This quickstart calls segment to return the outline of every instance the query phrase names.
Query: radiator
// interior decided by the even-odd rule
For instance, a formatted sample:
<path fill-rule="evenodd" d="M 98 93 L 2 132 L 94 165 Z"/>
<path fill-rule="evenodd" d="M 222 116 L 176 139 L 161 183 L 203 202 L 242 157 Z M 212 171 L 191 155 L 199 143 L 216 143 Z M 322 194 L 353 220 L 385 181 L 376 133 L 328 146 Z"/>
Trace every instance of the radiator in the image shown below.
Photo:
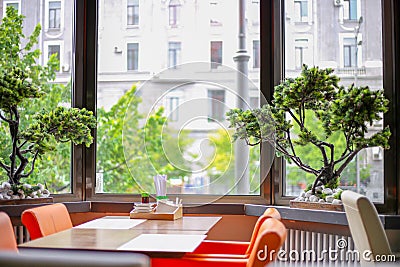
<path fill-rule="evenodd" d="M 16 236 L 16 238 L 17 244 L 21 244 L 30 240 L 29 232 L 27 230 L 24 226 L 14 226 L 14 232 Z"/>
<path fill-rule="evenodd" d="M 295 262 L 309 263 L 308 266 L 319 266 L 319 264 L 326 266 L 327 262 L 329 266 L 359 266 L 359 260 L 362 256 L 355 250 L 353 241 L 351 237 L 307 231 L 292 229 L 288 229 L 287 238 L 281 250 L 280 254 L 277 254 L 277 259 L 274 266 L 293 266 L 294 261 Z"/>

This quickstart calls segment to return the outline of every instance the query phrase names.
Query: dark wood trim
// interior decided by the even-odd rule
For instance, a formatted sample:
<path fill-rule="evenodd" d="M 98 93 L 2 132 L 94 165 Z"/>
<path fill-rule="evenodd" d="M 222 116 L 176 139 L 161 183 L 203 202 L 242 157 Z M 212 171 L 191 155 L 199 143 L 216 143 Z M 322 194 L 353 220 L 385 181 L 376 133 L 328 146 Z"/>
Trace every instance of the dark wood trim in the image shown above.
<path fill-rule="evenodd" d="M 400 132 L 398 120 L 400 115 L 399 108 L 399 95 L 398 91 L 399 85 L 399 50 L 398 48 L 400 44 L 399 39 L 399 1 L 391 0 L 389 1 L 382 1 L 382 31 L 383 53 L 383 85 L 386 95 L 390 100 L 389 112 L 384 116 L 384 125 L 391 128 L 392 136 L 389 142 L 391 148 L 385 152 L 384 159 L 384 198 L 385 196 L 384 204 L 376 204 L 378 211 L 384 213 L 399 214 L 399 164 L 400 160 L 398 147 L 399 143 L 399 138 L 398 136 Z"/>
<path fill-rule="evenodd" d="M 85 26 L 86 20 L 85 11 L 86 1 L 75 0 L 74 3 L 75 6 L 74 11 L 74 34 L 73 39 L 74 47 L 73 45 L 74 63 L 72 70 L 72 86 L 73 90 L 72 99 L 72 106 L 81 108 L 85 107 L 85 101 L 84 97 L 85 91 L 85 66 L 86 68 L 85 59 L 86 55 L 85 44 Z M 75 146 L 74 144 L 72 151 L 72 193 L 80 200 L 84 199 L 83 189 L 84 187 L 84 174 L 82 164 L 84 157 L 84 145 Z"/>

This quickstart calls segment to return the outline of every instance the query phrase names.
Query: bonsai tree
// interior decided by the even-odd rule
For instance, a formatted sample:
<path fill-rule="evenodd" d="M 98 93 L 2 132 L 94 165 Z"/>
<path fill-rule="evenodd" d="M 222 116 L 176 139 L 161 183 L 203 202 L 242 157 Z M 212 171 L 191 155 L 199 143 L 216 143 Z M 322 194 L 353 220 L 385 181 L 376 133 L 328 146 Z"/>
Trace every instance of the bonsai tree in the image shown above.
<path fill-rule="evenodd" d="M 389 149 L 388 141 L 391 134 L 388 127 L 373 134 L 368 133 L 368 125 L 372 125 L 373 121 L 381 120 L 383 115 L 388 109 L 388 101 L 385 97 L 382 90 L 372 90 L 365 86 L 357 87 L 353 85 L 348 87 L 338 86 L 339 78 L 333 74 L 333 69 L 320 69 L 316 67 L 309 68 L 304 64 L 301 74 L 296 78 L 287 78 L 282 83 L 275 87 L 273 98 L 271 105 L 265 105 L 259 109 L 249 110 L 232 109 L 227 114 L 230 126 L 235 129 L 234 140 L 238 138 L 246 140 L 247 144 L 252 146 L 265 141 L 269 142 L 275 146 L 276 156 L 282 156 L 290 162 L 295 164 L 302 170 L 315 176 L 315 181 L 307 188 L 312 190 L 312 194 L 316 194 L 316 188 L 322 186 L 334 189 L 338 187 L 340 177 L 343 171 L 361 150 L 365 148 L 378 146 L 384 149 Z M 296 147 L 307 145 L 315 146 L 320 152 L 320 167 L 316 168 L 308 165 L 296 151 Z M 338 133 L 344 140 L 344 147 L 339 148 L 335 146 L 332 136 L 338 137 Z M 323 131 L 317 131 L 308 126 L 317 120 Z M 296 128 L 297 134 L 293 133 Z"/>
<path fill-rule="evenodd" d="M 0 123 L 8 129 L 9 136 L 8 138 L 9 144 L 1 149 L 8 150 L 8 157 L 0 158 L 0 167 L 5 170 L 14 193 L 18 189 L 22 179 L 28 177 L 34 170 L 37 159 L 45 153 L 55 149 L 56 142 L 67 142 L 71 141 L 75 144 L 85 144 L 89 146 L 93 141 L 91 130 L 97 124 L 92 112 L 85 109 L 58 107 L 53 110 L 46 111 L 44 106 L 42 111 L 35 114 L 29 114 L 29 102 L 44 96 L 45 92 L 52 89 L 50 81 L 55 79 L 55 73 L 59 64 L 56 55 L 51 56 L 47 64 L 43 66 L 36 63 L 41 53 L 39 49 L 33 49 L 41 30 L 40 24 L 36 26 L 32 34 L 25 40 L 22 31 L 23 16 L 19 15 L 13 7 L 7 7 L 7 16 L 4 17 L 0 26 L 0 51 L 1 55 L 0 62 Z"/>

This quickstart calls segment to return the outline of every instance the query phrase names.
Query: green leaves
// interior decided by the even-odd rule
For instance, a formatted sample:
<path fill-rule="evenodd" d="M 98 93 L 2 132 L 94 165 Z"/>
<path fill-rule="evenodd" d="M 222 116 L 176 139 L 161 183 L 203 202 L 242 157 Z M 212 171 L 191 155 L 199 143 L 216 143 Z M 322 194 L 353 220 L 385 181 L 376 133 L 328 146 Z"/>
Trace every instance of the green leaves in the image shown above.
<path fill-rule="evenodd" d="M 62 95 L 66 90 L 64 85 L 55 84 L 48 82 L 55 79 L 56 75 L 55 71 L 59 65 L 57 58 L 53 55 L 44 66 L 37 64 L 41 51 L 32 48 L 37 44 L 41 29 L 40 25 L 36 26 L 33 32 L 26 40 L 23 31 L 23 18 L 13 7 L 7 7 L 6 14 L 0 25 L 0 109 L 1 128 L 0 143 L 3 147 L 0 160 L 0 165 L 6 172 L 11 183 L 15 185 L 19 184 L 21 178 L 25 178 L 34 173 L 35 163 L 44 153 L 54 150 L 57 142 L 67 142 L 71 141 L 76 144 L 84 144 L 88 146 L 94 141 L 90 131 L 97 125 L 92 112 L 82 109 L 57 107 L 49 112 L 44 109 L 57 105 L 61 101 L 69 101 L 70 96 Z M 45 100 L 40 100 L 46 93 L 50 96 Z M 24 47 L 20 43 L 26 43 Z"/>
<path fill-rule="evenodd" d="M 389 149 L 388 141 L 390 137 L 390 131 L 388 127 L 374 134 L 368 133 L 368 125 L 372 125 L 374 121 L 379 121 L 388 109 L 388 101 L 385 97 L 382 90 L 371 90 L 366 86 L 359 87 L 351 86 L 347 88 L 338 86 L 339 77 L 335 76 L 332 69 L 320 69 L 316 67 L 308 68 L 305 64 L 299 76 L 295 78 L 288 78 L 275 87 L 274 98 L 271 105 L 257 109 L 244 111 L 237 109 L 232 109 L 227 113 L 227 117 L 230 122 L 230 127 L 235 129 L 234 137 L 246 140 L 249 145 L 254 145 L 248 141 L 254 138 L 255 143 L 274 140 L 270 137 L 275 136 L 277 156 L 284 156 L 290 162 L 295 164 L 303 170 L 316 176 L 321 175 L 320 179 L 333 186 L 337 184 L 336 179 L 359 151 L 364 148 L 378 146 Z M 310 154 L 298 153 L 306 150 L 311 153 L 310 147 L 316 150 L 319 154 L 312 153 L 313 166 L 309 166 L 306 160 Z M 276 135 L 266 134 L 274 128 Z M 269 121 L 262 118 L 272 118 L 274 122 Z M 321 167 L 316 167 L 316 162 Z"/>

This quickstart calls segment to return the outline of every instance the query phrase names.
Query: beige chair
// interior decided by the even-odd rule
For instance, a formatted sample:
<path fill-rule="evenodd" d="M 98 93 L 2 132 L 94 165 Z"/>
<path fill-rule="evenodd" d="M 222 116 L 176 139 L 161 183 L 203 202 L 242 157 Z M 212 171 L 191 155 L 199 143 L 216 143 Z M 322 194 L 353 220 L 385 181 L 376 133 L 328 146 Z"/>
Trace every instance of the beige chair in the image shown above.
<path fill-rule="evenodd" d="M 371 257 L 374 257 L 384 255 L 392 255 L 388 240 L 382 224 L 378 216 L 377 210 L 367 197 L 352 191 L 344 191 L 341 196 L 342 202 L 343 202 L 350 231 L 356 248 L 359 252 L 361 256 L 364 251 L 371 251 Z M 362 259 L 364 258 L 360 256 L 362 265 L 367 265 L 367 262 Z"/>

